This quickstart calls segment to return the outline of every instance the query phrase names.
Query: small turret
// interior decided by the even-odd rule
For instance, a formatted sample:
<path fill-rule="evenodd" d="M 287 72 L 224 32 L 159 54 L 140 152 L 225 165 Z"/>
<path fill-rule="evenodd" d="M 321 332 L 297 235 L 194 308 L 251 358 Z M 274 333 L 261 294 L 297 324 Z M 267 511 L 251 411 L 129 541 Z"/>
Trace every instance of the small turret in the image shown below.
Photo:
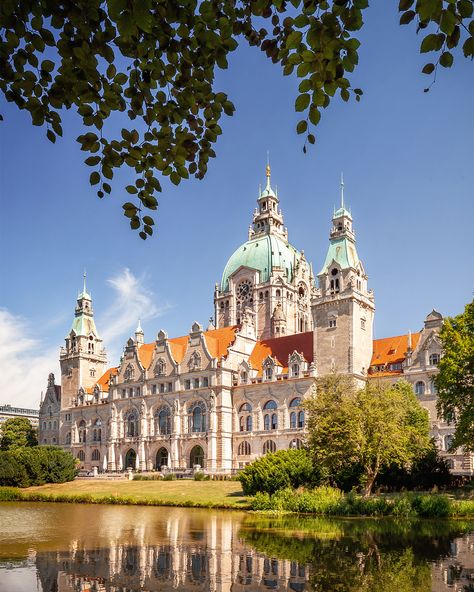
<path fill-rule="evenodd" d="M 139 318 L 137 327 L 135 331 L 135 341 L 137 345 L 143 345 L 144 343 L 144 334 L 143 330 L 141 326 L 140 320 Z"/>

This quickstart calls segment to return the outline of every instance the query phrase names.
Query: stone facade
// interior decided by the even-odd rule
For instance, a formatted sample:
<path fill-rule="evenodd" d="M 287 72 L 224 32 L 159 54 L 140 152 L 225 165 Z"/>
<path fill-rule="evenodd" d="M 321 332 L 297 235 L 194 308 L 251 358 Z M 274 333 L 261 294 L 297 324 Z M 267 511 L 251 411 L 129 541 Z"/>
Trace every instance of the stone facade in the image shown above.
<path fill-rule="evenodd" d="M 358 256 L 351 215 L 341 196 L 341 207 L 333 214 L 328 251 L 316 285 L 312 267 L 303 254 L 290 244 L 276 193 L 271 186 L 268 166 L 266 188 L 260 192 L 248 239 L 229 259 L 220 282 L 214 289 L 215 322 L 206 329 L 194 322 L 188 335 L 172 339 L 161 329 L 154 341 L 146 343 L 140 324 L 126 344 L 119 365 L 106 369 L 106 355 L 94 321 L 92 300 L 85 286 L 79 295 L 72 326 L 60 353 L 61 387 L 56 386 L 50 374 L 47 392 L 40 411 L 40 441 L 70 448 L 85 470 L 122 471 L 129 467 L 144 471 L 164 468 L 175 471 L 188 471 L 198 466 L 210 473 L 231 473 L 268 451 L 301 446 L 305 437 L 305 414 L 300 402 L 315 392 L 316 377 L 335 371 L 352 376 L 360 384 L 370 379 L 395 381 L 403 376 L 419 390 L 420 402 L 429 410 L 433 434 L 457 473 L 473 474 L 473 456 L 446 451 L 452 426 L 436 417 L 432 380 L 441 352 L 437 335 L 443 319 L 435 310 L 427 318 L 422 333 L 373 341 L 374 297 L 363 265 Z"/>

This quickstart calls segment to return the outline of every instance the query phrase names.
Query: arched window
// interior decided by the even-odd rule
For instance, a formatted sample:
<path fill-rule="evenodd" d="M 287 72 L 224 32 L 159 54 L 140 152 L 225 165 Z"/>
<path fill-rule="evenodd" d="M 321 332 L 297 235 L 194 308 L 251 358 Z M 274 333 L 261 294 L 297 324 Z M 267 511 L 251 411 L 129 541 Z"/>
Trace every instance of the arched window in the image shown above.
<path fill-rule="evenodd" d="M 303 443 L 301 439 L 296 438 L 296 439 L 291 440 L 289 445 L 289 449 L 301 449 L 303 445 Z"/>
<path fill-rule="evenodd" d="M 244 441 L 239 444 L 238 451 L 238 455 L 241 456 L 247 456 L 251 454 L 251 447 L 249 442 L 248 441 Z"/>
<path fill-rule="evenodd" d="M 160 376 L 164 376 L 166 373 L 166 363 L 164 359 L 160 358 L 155 365 L 154 373 L 156 377 Z"/>
<path fill-rule="evenodd" d="M 290 408 L 298 407 L 301 403 L 301 399 L 299 397 L 295 397 L 297 398 L 292 399 L 289 405 Z"/>
<path fill-rule="evenodd" d="M 167 449 L 163 447 L 158 450 L 156 457 L 156 469 L 159 470 L 163 467 L 168 467 L 169 461 L 169 454 Z"/>
<path fill-rule="evenodd" d="M 265 379 L 266 380 L 272 380 L 273 376 L 273 366 L 267 365 L 269 366 L 266 366 L 264 371 Z"/>
<path fill-rule="evenodd" d="M 302 410 L 301 409 L 298 413 L 298 417 L 297 426 L 299 428 L 303 428 L 305 424 L 305 412 Z"/>
<path fill-rule="evenodd" d="M 70 445 L 71 443 L 71 432 L 67 432 L 66 437 L 66 445 Z"/>
<path fill-rule="evenodd" d="M 300 365 L 297 363 L 293 363 L 291 367 L 291 373 L 292 377 L 299 377 L 300 373 Z"/>
<path fill-rule="evenodd" d="M 204 452 L 201 446 L 194 446 L 190 453 L 190 467 L 192 468 L 199 464 L 200 467 L 204 467 Z"/>
<path fill-rule="evenodd" d="M 264 442 L 263 447 L 263 454 L 271 453 L 276 451 L 276 446 L 275 442 L 271 440 L 268 440 Z"/>
<path fill-rule="evenodd" d="M 102 422 L 100 418 L 97 418 L 94 424 L 93 435 L 93 441 L 100 442 L 102 439 L 102 432 L 101 428 L 102 426 Z"/>
<path fill-rule="evenodd" d="M 291 429 L 295 429 L 297 426 L 297 415 L 295 411 L 292 411 L 290 414 L 290 427 Z"/>
<path fill-rule="evenodd" d="M 49 417 L 52 417 L 52 410 L 51 406 L 48 406 L 48 413 Z"/>
<path fill-rule="evenodd" d="M 197 402 L 190 405 L 188 412 L 188 420 L 189 432 L 207 432 L 207 425 L 206 416 L 207 416 L 205 403 L 201 402 Z"/>
<path fill-rule="evenodd" d="M 43 421 L 43 430 L 46 430 L 47 426 L 47 425 L 46 421 Z"/>
<path fill-rule="evenodd" d="M 448 451 L 450 451 L 454 438 L 455 437 L 451 434 L 449 434 L 444 437 L 445 450 Z"/>
<path fill-rule="evenodd" d="M 57 422 L 55 419 L 53 422 L 53 429 L 56 430 L 57 428 Z"/>
<path fill-rule="evenodd" d="M 277 429 L 278 425 L 277 414 L 275 413 L 270 414 L 269 412 L 264 415 L 264 429 L 267 430 L 273 429 Z M 273 410 L 277 410 L 277 405 L 274 400 L 270 400 L 265 403 L 264 408 L 263 406 L 264 411 Z"/>
<path fill-rule="evenodd" d="M 77 457 L 81 462 L 85 461 L 85 452 L 83 450 L 79 450 L 77 456 Z"/>
<path fill-rule="evenodd" d="M 139 422 L 138 413 L 136 409 L 132 409 L 126 413 L 125 418 L 125 435 L 128 437 L 137 437 L 139 433 Z"/>
<path fill-rule="evenodd" d="M 418 395 L 424 395 L 425 393 L 425 383 L 422 381 L 417 381 L 415 385 L 415 393 Z"/>
<path fill-rule="evenodd" d="M 246 431 L 252 431 L 252 406 L 248 403 L 244 403 L 240 406 L 239 413 L 239 428 L 241 432 Z"/>
<path fill-rule="evenodd" d="M 171 434 L 171 412 L 169 406 L 163 405 L 155 414 L 155 434 L 166 435 Z"/>
<path fill-rule="evenodd" d="M 124 375 L 124 379 L 127 380 L 133 380 L 135 372 L 135 371 L 132 365 L 130 364 L 129 364 L 126 369 Z"/>
<path fill-rule="evenodd" d="M 98 449 L 94 449 L 92 452 L 92 456 L 91 457 L 92 461 L 99 461 L 100 459 L 100 453 Z"/>
<path fill-rule="evenodd" d="M 136 463 L 137 455 L 135 450 L 133 449 L 129 449 L 125 457 L 125 469 L 131 468 L 134 469 L 136 468 Z"/>
<path fill-rule="evenodd" d="M 86 422 L 83 420 L 81 420 L 78 427 L 78 439 L 80 443 L 85 443 L 86 441 Z"/>
<path fill-rule="evenodd" d="M 246 384 L 248 381 L 248 375 L 246 371 L 242 370 L 240 373 L 240 384 Z"/>
<path fill-rule="evenodd" d="M 432 365 L 438 365 L 440 361 L 440 354 L 438 353 L 431 353 L 429 357 L 429 364 Z"/>
<path fill-rule="evenodd" d="M 196 351 L 194 351 L 190 357 L 188 364 L 188 367 L 190 371 L 196 371 L 201 369 L 202 361 L 200 353 Z"/>

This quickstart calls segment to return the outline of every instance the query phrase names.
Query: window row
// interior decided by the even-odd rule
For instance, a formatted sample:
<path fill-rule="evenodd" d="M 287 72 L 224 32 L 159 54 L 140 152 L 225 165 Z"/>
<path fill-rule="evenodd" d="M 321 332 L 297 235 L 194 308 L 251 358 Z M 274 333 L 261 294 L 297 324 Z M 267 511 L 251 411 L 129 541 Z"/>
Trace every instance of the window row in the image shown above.
<path fill-rule="evenodd" d="M 425 381 L 417 381 L 414 388 L 416 395 L 421 396 L 427 393 Z M 437 389 L 436 384 L 434 379 L 433 378 L 430 382 L 430 393 L 433 394 L 437 394 Z"/>
<path fill-rule="evenodd" d="M 277 412 L 278 406 L 274 400 L 268 400 L 263 407 L 263 430 L 269 431 L 278 429 L 278 416 Z M 290 429 L 304 428 L 305 423 L 305 412 L 299 408 L 302 400 L 298 397 L 292 400 L 289 405 L 289 425 Z M 253 430 L 252 407 L 249 403 L 243 403 L 239 410 L 239 432 L 249 432 Z"/>
<path fill-rule="evenodd" d="M 249 441 L 244 441 L 239 444 L 237 452 L 239 456 L 248 456 L 252 454 L 252 446 Z M 274 452 L 277 450 L 277 444 L 272 440 L 266 440 L 263 444 L 263 454 Z M 303 445 L 303 440 L 296 438 L 289 443 L 289 449 L 300 449 Z"/>
<path fill-rule="evenodd" d="M 47 421 L 49 422 L 43 421 L 42 425 L 42 429 L 45 430 L 51 430 L 51 429 L 55 430 L 58 428 L 58 424 L 57 420 L 53 420 L 55 421 Z"/>
<path fill-rule="evenodd" d="M 190 390 L 193 388 L 204 388 L 209 386 L 209 381 L 208 377 L 204 377 L 200 378 L 198 377 L 191 380 L 192 379 L 185 379 L 184 382 L 184 389 L 186 390 Z"/>

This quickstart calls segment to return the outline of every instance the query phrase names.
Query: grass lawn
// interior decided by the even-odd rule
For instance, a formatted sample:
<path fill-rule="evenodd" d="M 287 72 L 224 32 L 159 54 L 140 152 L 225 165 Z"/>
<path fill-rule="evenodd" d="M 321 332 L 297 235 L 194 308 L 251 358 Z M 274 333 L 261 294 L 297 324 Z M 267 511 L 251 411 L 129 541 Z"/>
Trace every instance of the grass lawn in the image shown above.
<path fill-rule="evenodd" d="M 174 505 L 230 508 L 243 509 L 248 507 L 247 500 L 242 491 L 240 483 L 233 481 L 201 481 L 187 480 L 165 481 L 139 481 L 117 480 L 90 479 L 86 480 L 77 480 L 61 484 L 50 484 L 22 489 L 25 496 L 40 494 L 42 496 L 90 496 L 94 500 L 106 497 L 126 498 L 132 503 L 144 502 L 150 504 Z"/>

